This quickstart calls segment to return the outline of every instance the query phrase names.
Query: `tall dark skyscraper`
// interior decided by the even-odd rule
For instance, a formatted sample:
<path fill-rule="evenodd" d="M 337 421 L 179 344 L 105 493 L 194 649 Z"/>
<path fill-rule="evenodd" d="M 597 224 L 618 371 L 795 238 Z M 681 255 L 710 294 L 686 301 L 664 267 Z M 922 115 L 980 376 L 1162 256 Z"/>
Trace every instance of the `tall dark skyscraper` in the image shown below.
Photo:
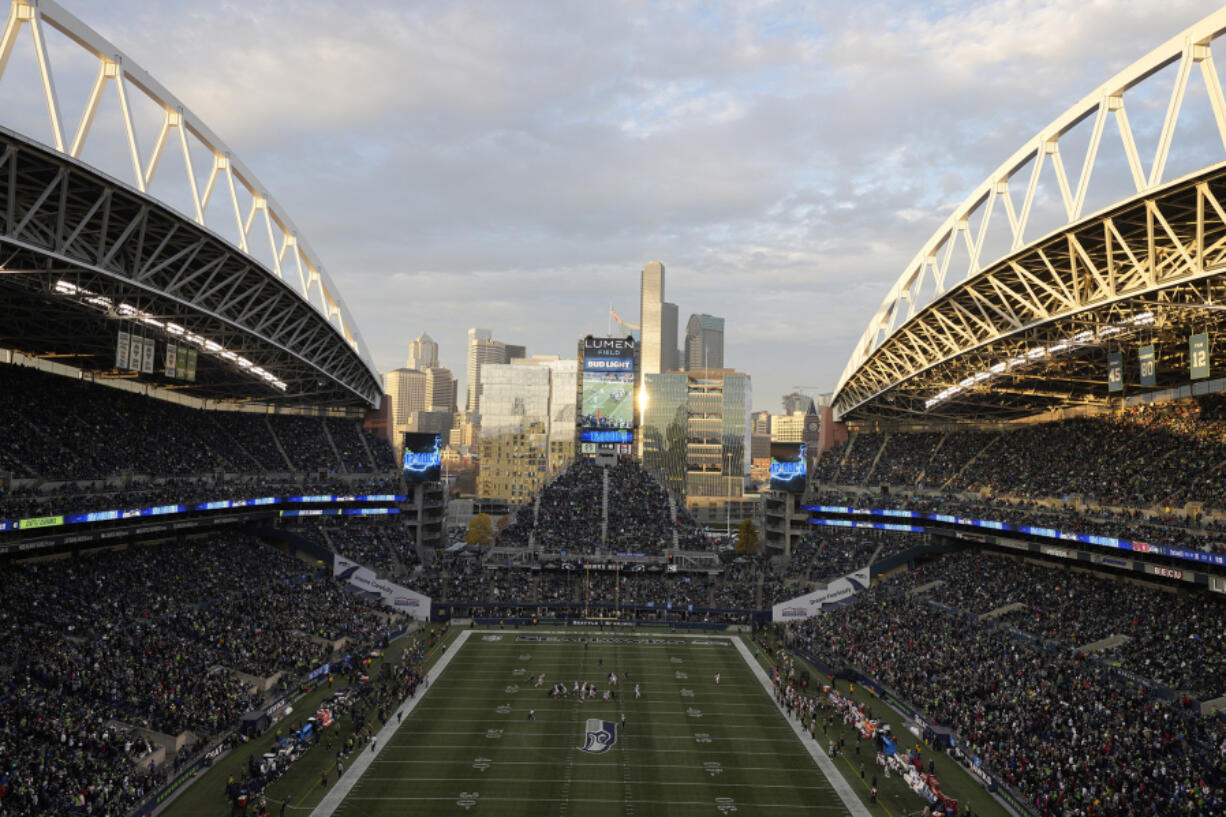
<path fill-rule="evenodd" d="M 695 314 L 690 316 L 686 329 L 684 366 L 687 371 L 706 368 L 724 368 L 724 319 L 705 314 Z"/>

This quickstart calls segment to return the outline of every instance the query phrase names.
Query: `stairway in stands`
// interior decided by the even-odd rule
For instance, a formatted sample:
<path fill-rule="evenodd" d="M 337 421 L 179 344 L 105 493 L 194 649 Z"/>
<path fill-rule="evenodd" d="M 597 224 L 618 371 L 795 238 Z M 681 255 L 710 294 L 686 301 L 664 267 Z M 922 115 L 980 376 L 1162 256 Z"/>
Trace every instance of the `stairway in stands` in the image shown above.
<path fill-rule="evenodd" d="M 608 509 L 609 487 L 609 468 L 601 468 L 602 478 L 601 522 L 601 535 L 600 539 L 602 548 L 607 547 L 608 531 Z"/>
<path fill-rule="evenodd" d="M 544 492 L 544 487 L 536 493 L 533 506 L 532 519 L 532 526 L 529 533 L 528 546 L 528 550 L 535 550 L 536 544 L 536 529 L 538 522 L 541 499 Z"/>
<path fill-rule="evenodd" d="M 671 493 L 667 493 L 668 497 L 670 513 L 670 519 L 673 523 L 672 540 L 672 546 L 674 550 L 679 550 L 679 536 L 677 522 L 677 505 L 674 497 Z"/>

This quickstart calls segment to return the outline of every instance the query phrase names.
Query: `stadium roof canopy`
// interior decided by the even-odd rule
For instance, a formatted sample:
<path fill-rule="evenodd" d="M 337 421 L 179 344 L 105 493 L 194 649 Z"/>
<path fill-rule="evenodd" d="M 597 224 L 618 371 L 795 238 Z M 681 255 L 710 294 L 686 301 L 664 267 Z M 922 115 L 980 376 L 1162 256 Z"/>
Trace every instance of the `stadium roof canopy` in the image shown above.
<path fill-rule="evenodd" d="M 1050 123 L 983 181 L 914 255 L 858 342 L 834 393 L 835 415 L 844 420 L 887 419 L 917 421 L 1013 419 L 1077 405 L 1108 405 L 1121 396 L 1190 386 L 1190 337 L 1208 332 L 1211 372 L 1226 363 L 1226 345 L 1212 346 L 1226 322 L 1226 106 L 1210 46 L 1226 29 L 1225 8 L 1200 21 L 1113 77 Z M 1174 76 L 1152 162 L 1144 166 L 1124 102 L 1157 73 Z M 1214 144 L 1214 161 L 1171 181 L 1163 177 L 1177 128 L 1182 137 L 1195 130 Z M 1056 227 L 1039 239 L 1025 239 L 1036 201 L 1045 198 L 1059 210 Z M 1129 191 L 1093 214 L 1083 213 L 1093 183 L 1126 181 Z M 1069 173 L 1061 157 L 1061 143 L 1075 132 L 1088 144 L 1079 176 Z M 1154 346 L 1155 370 L 1152 384 L 1141 385 L 1141 350 Z M 1111 355 L 1120 355 L 1123 391 L 1108 390 L 1108 366 Z M 1186 94 L 1194 75 L 1205 94 Z M 1111 147 L 1121 156 L 1115 165 L 1102 157 Z M 988 236 L 1002 238 L 993 255 Z M 965 270 L 965 277 L 954 282 L 955 270 Z"/>
<path fill-rule="evenodd" d="M 168 90 L 113 45 L 52 0 L 13 0 L 0 39 L 0 101 L 16 89 L 37 88 L 45 105 L 47 132 L 34 135 L 12 129 L 0 105 L 0 345 L 92 372 L 94 376 L 133 379 L 205 399 L 335 407 L 376 406 L 381 390 L 378 375 L 354 322 L 322 264 L 284 210 L 229 148 Z M 47 41 L 53 35 L 76 52 L 62 62 L 70 72 L 92 64 L 91 89 L 79 120 L 67 122 L 61 113 Z M 116 368 L 120 332 L 151 339 L 156 349 L 153 365 L 140 372 Z M 120 151 L 129 167 L 125 178 L 118 178 L 81 159 L 91 142 Z M 167 350 L 192 350 L 197 364 L 194 381 L 168 365 Z M 95 126 L 96 114 L 112 96 L 119 115 Z M 138 102 L 157 117 L 147 133 L 137 112 Z M 17 53 L 30 57 L 28 66 L 17 65 Z M 16 48 L 26 38 L 32 48 Z"/>

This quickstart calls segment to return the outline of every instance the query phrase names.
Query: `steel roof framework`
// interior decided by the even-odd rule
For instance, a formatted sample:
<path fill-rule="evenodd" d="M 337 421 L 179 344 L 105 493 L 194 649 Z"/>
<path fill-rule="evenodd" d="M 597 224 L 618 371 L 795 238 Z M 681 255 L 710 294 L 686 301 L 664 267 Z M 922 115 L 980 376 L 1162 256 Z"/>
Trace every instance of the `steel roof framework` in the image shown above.
<path fill-rule="evenodd" d="M 1226 106 L 1211 47 L 1226 30 L 1226 7 L 1206 17 L 1141 58 L 1069 108 L 995 169 L 951 214 L 908 263 L 855 346 L 834 393 L 835 414 L 845 419 L 898 412 L 901 398 L 905 412 L 926 411 L 948 400 L 930 401 L 980 371 L 970 363 L 949 368 L 945 363 L 973 351 L 996 364 L 1005 347 L 988 351 L 988 345 L 1027 334 L 1045 324 L 1058 331 L 1075 314 L 1092 323 L 1104 305 L 1147 294 L 1215 269 L 1205 256 L 1217 251 L 1213 241 L 1202 243 L 1187 232 L 1213 228 L 1225 196 L 1207 174 L 1198 177 L 1210 193 L 1189 199 L 1192 209 L 1210 207 L 1209 217 L 1192 218 L 1163 175 L 1180 119 L 1190 116 L 1184 103 L 1190 76 L 1200 74 L 1217 136 L 1226 149 Z M 1086 219 L 1084 207 L 1109 119 L 1114 121 L 1136 196 L 1106 214 Z M 1125 97 L 1157 72 L 1175 65 L 1174 77 L 1152 162 L 1145 168 L 1126 112 Z M 1047 237 L 1029 245 L 1026 234 L 1041 178 L 1054 177 L 1065 222 Z M 1083 122 L 1091 123 L 1088 148 L 1078 177 L 1071 177 L 1060 155 L 1061 139 Z M 985 238 L 994 227 L 1002 222 L 1011 244 L 1004 259 L 983 261 Z M 1040 400 L 1025 411 L 1001 391 L 1004 414 L 1029 413 L 1051 406 Z M 960 283 L 953 259 L 956 251 L 968 260 Z M 1022 339 L 1018 348 L 1029 353 L 1033 339 Z M 991 400 L 980 399 L 976 405 L 991 413 Z M 944 377 L 931 377 L 940 362 Z M 1177 300 L 1185 296 L 1171 291 L 1165 297 Z M 946 405 L 946 412 L 955 412 L 957 403 Z M 1025 182 L 1018 197 L 1016 182 Z"/>
<path fill-rule="evenodd" d="M 0 130 L 0 303 L 4 305 L 0 334 L 7 344 L 37 354 L 67 354 L 92 360 L 93 369 L 113 367 L 115 334 L 123 320 L 147 334 L 184 341 L 165 327 L 176 323 L 276 375 L 288 385 L 283 394 L 232 364 L 214 366 L 212 376 L 185 387 L 196 396 L 225 399 L 248 393 L 269 401 L 333 403 L 339 405 L 374 404 L 381 390 L 354 348 L 338 341 L 334 328 L 283 281 L 269 275 L 260 265 L 207 230 L 138 193 L 105 178 L 79 162 Z M 94 298 L 68 297 L 55 290 L 61 281 Z M 133 316 L 150 315 L 157 323 Z"/>
<path fill-rule="evenodd" d="M 1107 403 L 1106 352 L 1128 350 L 1142 343 L 1160 342 L 1159 389 L 1187 379 L 1186 335 L 1226 324 L 1226 162 L 1222 165 L 1087 220 L 1012 255 L 951 290 L 901 326 L 854 373 L 838 396 L 843 417 L 930 415 L 944 420 L 968 416 L 1016 417 L 1069 403 Z"/>
<path fill-rule="evenodd" d="M 28 32 L 46 106 L 51 154 L 68 161 L 60 166 L 64 176 L 35 181 L 31 157 L 39 151 L 31 144 L 17 147 L 15 139 L 4 139 L 5 161 L 10 165 L 9 188 L 0 187 L 0 208 L 11 213 L 26 184 L 41 185 L 45 198 L 18 220 L 7 219 L 3 235 L 28 251 L 36 247 L 73 250 L 63 260 L 51 255 L 42 266 L 81 260 L 83 243 L 95 225 L 80 212 L 51 215 L 46 210 L 59 202 L 93 208 L 90 218 L 104 217 L 108 227 L 121 215 L 114 209 L 127 190 L 142 201 L 127 223 L 128 235 L 99 233 L 109 252 L 91 258 L 113 284 L 122 279 L 151 298 L 158 283 L 175 286 L 157 301 L 202 307 L 200 326 L 189 324 L 198 334 L 248 329 L 280 351 L 275 358 L 309 360 L 305 366 L 342 387 L 314 389 L 322 394 L 347 393 L 346 403 L 358 394 L 369 406 L 378 403 L 378 374 L 355 323 L 319 259 L 286 212 L 254 175 L 207 125 L 136 62 L 53 0 L 13 0 L 0 37 L 0 82 L 24 30 Z M 98 105 L 112 87 L 121 110 L 118 135 L 130 159 L 131 177 L 117 181 L 96 173 L 109 192 L 81 193 L 90 168 L 77 162 L 95 129 Z M 93 58 L 98 69 L 84 109 L 74 127 L 62 114 L 45 36 L 48 25 Z M 192 212 L 179 215 L 147 194 L 160 169 L 185 190 Z M 143 134 L 131 104 L 138 91 L 162 111 L 157 132 Z M 0 257 L 0 273 L 39 268 L 37 259 L 26 255 Z M 209 154 L 210 166 L 202 177 L 193 167 L 189 144 Z M 236 242 L 216 232 L 218 219 L 233 219 Z M 131 252 L 134 235 L 141 244 L 122 273 L 114 263 Z M 175 153 L 182 153 L 180 174 L 164 170 Z M 305 386 L 305 373 L 293 370 L 277 374 Z M 156 221 L 165 244 L 147 246 Z M 333 344 L 349 352 L 324 351 L 328 336 L 319 327 L 330 330 Z M 266 242 L 267 264 L 252 253 Z M 351 369 L 355 359 L 366 374 L 359 376 Z M 173 227 L 168 220 L 176 214 L 182 223 Z M 309 347 L 294 351 L 294 343 L 306 343 Z M 328 367 L 335 362 L 343 368 L 333 373 Z M 316 314 L 308 321 L 303 305 Z"/>

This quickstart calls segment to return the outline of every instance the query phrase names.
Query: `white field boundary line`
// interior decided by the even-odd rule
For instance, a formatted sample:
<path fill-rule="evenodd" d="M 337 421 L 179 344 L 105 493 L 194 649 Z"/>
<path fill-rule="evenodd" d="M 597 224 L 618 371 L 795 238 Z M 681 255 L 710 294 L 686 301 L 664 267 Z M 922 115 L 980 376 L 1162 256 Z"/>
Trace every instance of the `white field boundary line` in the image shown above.
<path fill-rule="evenodd" d="M 680 749 L 672 749 L 652 747 L 651 751 L 656 754 L 668 753 L 693 755 L 697 751 L 712 754 L 723 754 L 778 757 L 778 752 L 761 752 L 745 749 L 739 745 L 740 738 L 720 738 L 714 737 L 710 740 L 722 740 L 729 744 L 727 748 L 717 748 L 712 744 L 703 744 L 700 749 L 688 748 Z M 472 748 L 472 743 L 452 744 L 429 743 L 418 747 L 392 746 L 387 750 L 391 753 L 436 750 L 443 749 Z M 495 751 L 494 744 L 503 741 L 491 741 L 491 751 Z M 379 760 L 378 762 L 400 763 L 409 761 L 387 761 Z M 514 746 L 516 752 L 522 754 L 522 747 Z M 544 755 L 548 750 L 535 750 Z M 618 743 L 623 740 L 619 736 Z M 461 764 L 469 761 L 460 761 Z M 384 754 L 382 750 L 378 754 Z"/>
<path fill-rule="evenodd" d="M 788 783 L 730 783 L 711 779 L 702 781 L 644 780 L 635 780 L 634 785 L 665 787 L 710 787 L 715 786 L 766 789 L 812 790 L 828 792 L 831 788 L 826 785 L 803 785 Z M 429 783 L 446 782 L 460 783 L 467 786 L 482 783 L 513 783 L 525 785 L 533 785 L 541 783 L 552 784 L 567 782 L 564 778 L 483 777 L 477 782 L 471 777 L 431 777 Z M 606 778 L 577 778 L 571 782 L 594 786 L 622 787 L 623 782 L 619 779 Z M 400 784 L 410 786 L 420 786 L 423 781 L 398 777 L 366 777 L 366 781 Z"/>
<path fill-rule="evenodd" d="M 802 772 L 811 772 L 813 767 L 806 765 L 802 767 L 762 766 L 723 766 L 724 771 L 765 771 L 785 773 Z M 408 764 L 423 765 L 437 765 L 456 766 L 456 761 L 450 757 L 445 759 L 399 760 L 375 760 L 374 764 L 383 764 L 404 765 Z M 542 764 L 542 760 L 491 760 L 491 766 L 536 766 Z M 652 769 L 685 769 L 709 774 L 704 767 L 691 764 L 658 764 L 652 764 Z M 587 765 L 599 768 L 607 768 L 607 764 L 600 762 L 593 762 Z M 761 753 L 766 754 L 775 755 L 775 753 Z"/>
<path fill-rule="evenodd" d="M 564 738 L 573 734 L 573 732 L 540 732 L 524 733 L 504 731 L 502 737 L 495 740 L 510 742 L 517 738 L 554 737 Z M 388 743 L 393 750 L 410 749 L 430 749 L 439 747 L 428 741 L 411 741 L 404 743 Z M 771 743 L 791 743 L 791 738 L 787 736 L 775 738 L 751 738 L 743 737 L 727 738 L 736 742 Z M 479 737 L 487 735 L 488 730 L 451 731 L 431 730 L 430 735 L 461 736 L 470 736 Z M 654 735 L 652 741 L 693 741 L 692 736 L 670 735 Z M 696 729 L 703 725 L 691 720 L 688 724 L 676 723 L 670 725 L 688 725 Z M 635 742 L 633 737 L 627 736 L 625 740 Z M 619 737 L 619 743 L 624 739 Z M 496 741 L 492 738 L 491 743 Z"/>
<path fill-rule="evenodd" d="M 686 801 L 671 799 L 667 800 L 579 798 L 574 797 L 566 798 L 512 797 L 489 796 L 479 799 L 479 802 L 504 802 L 515 803 L 622 804 L 626 803 L 665 806 L 685 805 L 715 807 L 714 800 Z M 768 809 L 802 809 L 811 813 L 817 811 L 833 811 L 844 812 L 840 805 L 796 803 L 754 803 L 752 804 L 737 804 L 739 808 Z M 456 801 L 458 795 L 442 796 L 426 796 L 353 796 L 352 801 L 372 801 L 376 802 L 391 801 Z"/>
<path fill-rule="evenodd" d="M 788 718 L 780 707 L 780 717 L 791 725 L 795 734 L 818 766 L 853 817 L 871 817 L 870 813 L 853 791 L 845 779 L 838 771 L 832 761 L 814 739 L 802 727 L 798 721 Z M 757 678 L 770 699 L 774 701 L 774 690 L 772 681 L 739 636 L 731 640 Z"/>
<path fill-rule="evenodd" d="M 492 718 L 510 718 L 511 714 L 523 715 L 525 710 L 529 708 L 526 704 L 519 713 L 498 714 L 477 718 L 467 718 L 451 717 L 447 719 L 448 725 L 482 724 L 488 725 Z M 657 717 L 650 718 L 651 724 L 674 725 L 694 725 L 696 718 L 688 718 L 673 719 Z M 725 721 L 730 718 L 760 718 L 759 714 L 741 714 L 723 713 L 718 717 Z M 485 728 L 480 730 L 451 732 L 441 731 L 432 731 L 432 734 L 484 734 Z M 778 725 L 763 725 L 755 728 L 769 730 L 782 730 L 790 728 L 782 723 Z M 522 722 L 524 718 L 520 717 L 513 720 L 499 721 L 506 724 Z M 555 733 L 541 732 L 536 734 L 557 734 Z M 687 700 L 679 703 L 685 706 Z M 599 712 L 594 712 L 592 716 L 597 716 Z M 591 707 L 596 710 L 603 707 Z M 540 714 L 545 714 L 544 710 L 540 710 Z M 390 745 L 399 745 L 394 742 Z"/>
<path fill-rule="evenodd" d="M 376 736 L 375 750 L 361 750 L 351 764 L 347 773 L 341 776 L 311 813 L 310 817 L 331 817 L 336 810 L 380 752 L 386 748 L 404 721 L 401 717 L 394 720 L 389 717 L 388 721 Z M 413 697 L 406 703 L 402 701 L 400 710 L 406 715 L 411 713 L 418 703 L 425 698 L 454 656 L 458 654 L 472 631 L 463 631 L 445 651 L 443 655 L 425 675 L 426 683 L 420 687 L 420 694 Z"/>

